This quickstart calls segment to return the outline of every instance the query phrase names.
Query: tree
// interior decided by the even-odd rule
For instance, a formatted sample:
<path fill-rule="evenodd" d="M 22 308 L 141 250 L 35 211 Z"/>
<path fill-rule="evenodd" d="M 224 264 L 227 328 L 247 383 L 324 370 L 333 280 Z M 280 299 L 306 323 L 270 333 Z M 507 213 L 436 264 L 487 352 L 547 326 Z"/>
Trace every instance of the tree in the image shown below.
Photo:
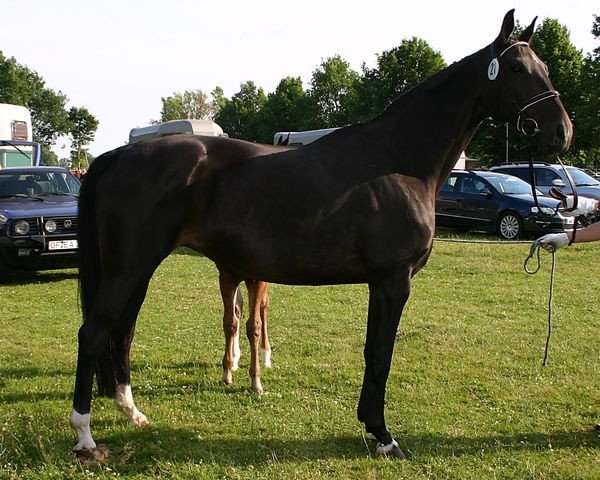
<path fill-rule="evenodd" d="M 192 91 L 184 91 L 182 94 L 177 92 L 170 96 L 161 98 L 162 105 L 160 122 L 164 122 L 172 120 L 185 119 L 212 119 L 215 112 L 215 106 L 214 102 L 210 100 L 209 96 L 200 89 Z"/>
<path fill-rule="evenodd" d="M 399 46 L 377 55 L 377 68 L 370 69 L 363 65 L 363 75 L 358 94 L 358 102 L 356 116 L 363 120 L 367 120 L 380 113 L 394 100 L 399 96 L 422 82 L 427 78 L 445 67 L 446 64 L 441 53 L 432 49 L 424 40 L 414 37 L 408 40 L 403 40 Z"/>
<path fill-rule="evenodd" d="M 596 170 L 600 168 L 600 45 L 584 58 L 581 79 L 580 98 L 578 103 L 578 107 L 575 128 L 575 134 L 577 137 L 577 146 L 581 149 L 586 151 L 586 155 L 587 165 Z M 592 28 L 592 33 L 596 39 L 600 40 L 600 16 L 594 16 L 594 20 Z"/>
<path fill-rule="evenodd" d="M 261 132 L 258 140 L 265 143 L 271 143 L 273 139 L 273 134 L 278 131 L 298 131 L 316 128 L 315 118 L 317 111 L 314 104 L 308 94 L 303 88 L 301 77 L 286 77 L 280 81 L 275 91 L 269 94 L 265 103 L 260 112 L 260 118 Z"/>
<path fill-rule="evenodd" d="M 310 97 L 318 108 L 318 118 L 316 122 L 317 128 L 333 127 L 342 126 L 353 122 L 352 113 L 352 106 L 355 101 L 356 86 L 359 80 L 359 74 L 350 68 L 349 63 L 342 59 L 338 54 L 323 61 L 319 67 L 313 73 L 309 93 Z"/>
<path fill-rule="evenodd" d="M 49 147 L 55 144 L 58 138 L 63 135 L 68 135 L 81 146 L 90 142 L 99 123 L 88 110 L 74 107 L 70 111 L 66 110 L 67 97 L 61 92 L 47 88 L 43 79 L 35 72 L 19 64 L 14 57 L 6 58 L 0 50 L 0 102 L 26 106 L 31 111 L 32 119 L 33 138 L 42 144 L 42 164 L 49 165 L 57 163 L 56 155 L 52 154 Z M 78 119 L 78 127 L 73 127 L 74 118 Z M 83 143 L 79 142 L 86 136 L 91 139 Z M 76 128 L 76 132 L 72 133 L 72 128 Z M 71 118 L 71 114 L 76 116 Z"/>
<path fill-rule="evenodd" d="M 99 122 L 86 108 L 80 107 L 71 107 L 68 112 L 69 130 L 69 134 L 71 139 L 72 151 L 72 156 L 75 160 L 74 165 L 77 168 L 83 168 L 89 166 L 89 162 L 88 153 L 84 147 L 93 141 Z"/>
<path fill-rule="evenodd" d="M 230 100 L 226 99 L 219 110 L 214 117 L 214 121 L 219 124 L 227 134 L 231 137 L 252 141 L 258 141 L 261 137 L 261 130 L 259 114 L 266 102 L 266 96 L 262 88 L 257 88 L 253 81 L 248 81 L 241 84 L 240 91 L 233 96 Z"/>

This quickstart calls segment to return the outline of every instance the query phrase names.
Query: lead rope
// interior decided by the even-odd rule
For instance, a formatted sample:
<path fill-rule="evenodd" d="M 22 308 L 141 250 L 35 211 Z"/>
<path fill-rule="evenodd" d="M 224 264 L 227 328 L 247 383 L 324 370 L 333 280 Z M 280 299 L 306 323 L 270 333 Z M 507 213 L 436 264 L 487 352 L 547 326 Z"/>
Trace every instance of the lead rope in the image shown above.
<path fill-rule="evenodd" d="M 552 332 L 552 316 L 553 294 L 556 260 L 556 251 L 552 249 L 552 260 L 549 291 L 548 310 L 548 320 L 547 325 L 548 325 L 543 364 L 544 368 L 548 363 L 548 359 L 550 343 Z M 524 263 L 524 269 L 527 274 L 532 275 L 537 273 L 541 269 L 540 246 L 533 243 L 529 254 Z M 537 267 L 533 270 L 528 269 L 528 263 L 537 252 Z"/>

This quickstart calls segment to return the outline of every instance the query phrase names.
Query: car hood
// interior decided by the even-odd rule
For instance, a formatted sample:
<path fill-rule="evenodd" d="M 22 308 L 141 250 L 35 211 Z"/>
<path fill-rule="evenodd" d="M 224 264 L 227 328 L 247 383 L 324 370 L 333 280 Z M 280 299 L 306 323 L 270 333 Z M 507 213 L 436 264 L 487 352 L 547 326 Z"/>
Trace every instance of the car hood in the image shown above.
<path fill-rule="evenodd" d="M 596 199 L 600 199 L 600 186 L 576 186 L 576 188 L 578 195 Z M 562 190 L 566 191 L 564 192 L 570 191 L 570 188 L 566 188 Z"/>
<path fill-rule="evenodd" d="M 555 208 L 560 202 L 560 201 L 548 196 L 537 195 L 538 202 L 540 206 L 544 207 L 548 207 Z M 525 202 L 529 203 L 535 201 L 533 195 L 529 193 L 525 193 L 523 194 L 506 194 L 511 197 L 523 200 Z"/>
<path fill-rule="evenodd" d="M 0 199 L 0 213 L 9 218 L 46 216 L 73 216 L 77 214 L 78 199 L 75 197 L 43 197 L 43 201 L 32 199 L 18 198 Z"/>

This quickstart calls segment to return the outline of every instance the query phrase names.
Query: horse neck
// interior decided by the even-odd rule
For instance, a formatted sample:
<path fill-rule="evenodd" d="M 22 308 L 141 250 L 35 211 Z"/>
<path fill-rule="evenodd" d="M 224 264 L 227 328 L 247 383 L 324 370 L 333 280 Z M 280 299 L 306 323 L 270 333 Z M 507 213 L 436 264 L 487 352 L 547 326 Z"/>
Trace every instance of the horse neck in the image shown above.
<path fill-rule="evenodd" d="M 437 193 L 471 139 L 482 120 L 489 115 L 485 110 L 482 100 L 484 85 L 488 49 L 483 49 L 429 78 L 426 82 L 403 95 L 390 106 L 381 116 L 372 121 L 374 131 L 380 132 L 382 142 L 386 143 L 386 149 L 397 159 L 395 167 L 398 172 L 419 178 L 435 187 Z"/>

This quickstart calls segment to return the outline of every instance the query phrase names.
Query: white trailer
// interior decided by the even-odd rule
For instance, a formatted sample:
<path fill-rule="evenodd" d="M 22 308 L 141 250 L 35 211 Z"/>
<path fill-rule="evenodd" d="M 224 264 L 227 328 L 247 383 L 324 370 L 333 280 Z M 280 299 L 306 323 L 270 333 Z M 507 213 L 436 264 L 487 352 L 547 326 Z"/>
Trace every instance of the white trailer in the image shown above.
<path fill-rule="evenodd" d="M 33 141 L 31 114 L 25 106 L 0 103 L 0 168 L 6 167 L 10 167 L 39 165 L 40 161 L 41 151 L 39 143 Z"/>
<path fill-rule="evenodd" d="M 130 130 L 129 139 L 129 143 L 136 143 L 142 141 L 174 134 L 186 133 L 199 135 L 214 136 L 227 136 L 218 124 L 209 120 L 185 119 L 187 120 L 174 120 L 145 127 L 134 128 Z"/>

